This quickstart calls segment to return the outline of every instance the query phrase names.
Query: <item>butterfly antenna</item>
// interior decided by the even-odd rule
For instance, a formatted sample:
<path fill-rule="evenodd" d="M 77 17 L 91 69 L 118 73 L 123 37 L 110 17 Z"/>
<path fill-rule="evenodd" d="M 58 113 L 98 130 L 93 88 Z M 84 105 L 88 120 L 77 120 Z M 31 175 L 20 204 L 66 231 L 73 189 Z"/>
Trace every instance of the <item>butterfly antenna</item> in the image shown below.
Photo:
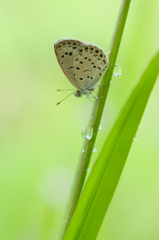
<path fill-rule="evenodd" d="M 73 90 L 75 89 L 57 89 L 57 91 L 66 91 Z"/>
<path fill-rule="evenodd" d="M 55 105 L 58 105 L 71 95 L 75 93 L 73 92 L 70 94 L 62 100 Z"/>

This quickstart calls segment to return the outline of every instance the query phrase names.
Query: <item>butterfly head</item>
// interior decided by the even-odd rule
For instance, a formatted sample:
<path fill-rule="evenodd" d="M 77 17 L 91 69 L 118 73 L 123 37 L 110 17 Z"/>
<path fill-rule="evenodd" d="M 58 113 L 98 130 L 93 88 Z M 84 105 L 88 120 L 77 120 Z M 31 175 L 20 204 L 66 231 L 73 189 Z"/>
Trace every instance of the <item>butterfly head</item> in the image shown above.
<path fill-rule="evenodd" d="M 78 98 L 82 96 L 83 93 L 79 90 L 77 90 L 75 94 L 74 92 L 75 97 L 79 97 Z"/>

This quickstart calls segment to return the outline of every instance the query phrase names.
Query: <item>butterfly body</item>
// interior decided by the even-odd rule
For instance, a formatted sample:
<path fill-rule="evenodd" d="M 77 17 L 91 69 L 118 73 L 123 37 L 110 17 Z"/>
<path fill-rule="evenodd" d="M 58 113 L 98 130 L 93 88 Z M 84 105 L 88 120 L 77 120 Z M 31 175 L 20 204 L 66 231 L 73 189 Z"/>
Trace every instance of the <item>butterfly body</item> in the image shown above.
<path fill-rule="evenodd" d="M 90 88 L 92 89 L 87 89 L 84 91 L 77 90 L 75 94 L 74 92 L 74 96 L 79 98 L 80 97 L 83 95 L 85 95 L 89 96 L 94 90 L 94 88 Z"/>
<path fill-rule="evenodd" d="M 102 49 L 96 45 L 90 43 L 86 43 L 75 39 L 62 39 L 55 42 L 54 47 L 56 56 L 60 66 L 64 73 L 68 79 L 77 90 L 75 94 L 73 94 L 77 97 L 81 97 L 83 93 L 84 94 L 89 95 L 93 92 L 97 83 L 107 69 L 109 64 L 106 53 Z"/>

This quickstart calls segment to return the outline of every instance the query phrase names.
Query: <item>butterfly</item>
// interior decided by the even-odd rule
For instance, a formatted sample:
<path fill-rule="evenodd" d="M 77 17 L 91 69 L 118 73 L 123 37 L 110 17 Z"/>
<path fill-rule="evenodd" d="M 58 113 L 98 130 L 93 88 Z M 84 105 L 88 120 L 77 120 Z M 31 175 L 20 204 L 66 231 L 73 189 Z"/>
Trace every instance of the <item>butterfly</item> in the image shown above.
<path fill-rule="evenodd" d="M 54 48 L 57 60 L 62 70 L 68 79 L 71 83 L 77 90 L 74 94 L 77 97 L 81 97 L 83 93 L 89 96 L 93 92 L 97 83 L 106 71 L 108 67 L 109 62 L 106 54 L 103 49 L 94 44 L 90 43 L 83 42 L 75 39 L 62 39 L 54 42 Z"/>

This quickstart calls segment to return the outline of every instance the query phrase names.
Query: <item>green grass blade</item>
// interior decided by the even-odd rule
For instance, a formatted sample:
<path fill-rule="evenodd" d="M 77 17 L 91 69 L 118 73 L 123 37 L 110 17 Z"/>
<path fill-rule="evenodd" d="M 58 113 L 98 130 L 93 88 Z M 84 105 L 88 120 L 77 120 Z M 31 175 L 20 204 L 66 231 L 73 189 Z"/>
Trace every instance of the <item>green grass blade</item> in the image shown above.
<path fill-rule="evenodd" d="M 96 138 L 98 131 L 99 126 L 107 96 L 114 67 L 119 49 L 124 30 L 129 9 L 131 0 L 124 0 L 121 4 L 120 10 L 115 29 L 114 30 L 112 40 L 110 45 L 109 66 L 107 71 L 102 80 L 101 85 L 97 92 L 97 99 L 99 100 L 94 101 L 92 112 L 89 121 L 88 126 L 93 128 L 93 134 L 92 138 L 88 140 L 84 138 L 82 149 L 83 150 L 80 155 L 78 163 L 70 194 L 68 202 L 67 207 L 62 223 L 60 230 L 58 239 L 61 240 L 65 234 L 65 233 L 73 215 L 77 205 L 86 177 L 87 171 L 91 157 Z"/>
<path fill-rule="evenodd" d="M 96 162 L 84 189 L 72 219 L 66 233 L 64 240 L 73 240 L 71 239 L 80 240 L 87 239 L 92 240 L 96 239 L 98 233 L 105 215 L 110 203 L 114 193 L 117 185 L 125 163 L 133 141 L 133 138 L 136 132 L 139 125 L 146 106 L 147 102 L 152 90 L 158 75 L 159 67 L 159 51 L 149 65 L 141 78 L 141 79 L 133 91 L 121 113 L 110 133 Z"/>

